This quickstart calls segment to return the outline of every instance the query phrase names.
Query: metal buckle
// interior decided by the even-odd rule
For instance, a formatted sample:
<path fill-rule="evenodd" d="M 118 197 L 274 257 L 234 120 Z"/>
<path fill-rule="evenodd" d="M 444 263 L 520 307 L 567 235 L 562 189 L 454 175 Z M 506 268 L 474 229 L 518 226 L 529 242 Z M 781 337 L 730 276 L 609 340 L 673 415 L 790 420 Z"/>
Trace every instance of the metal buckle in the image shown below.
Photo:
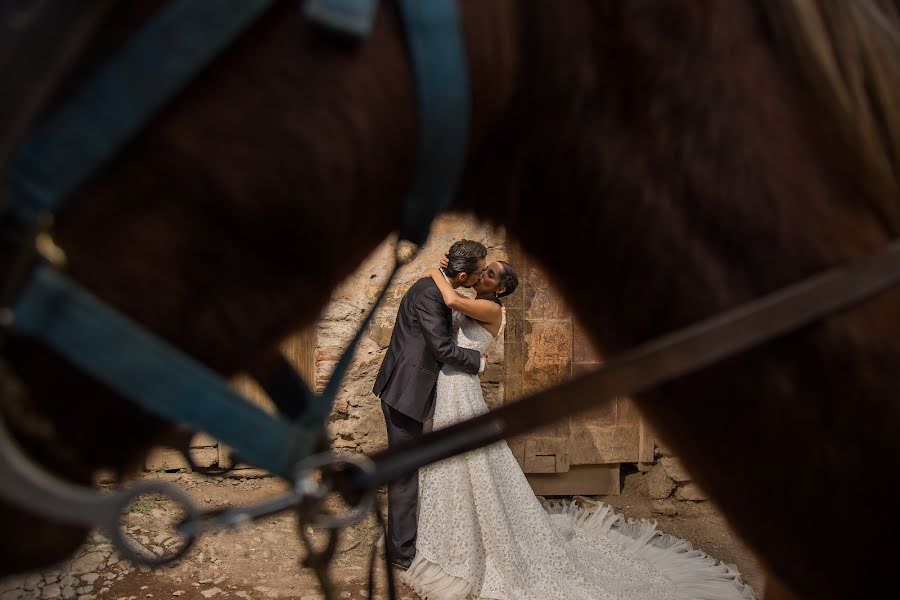
<path fill-rule="evenodd" d="M 344 475 L 352 478 L 356 475 L 346 472 L 335 471 L 327 472 L 325 468 L 343 466 L 356 470 L 358 475 L 369 476 L 375 473 L 375 462 L 363 455 L 338 455 L 328 452 L 310 457 L 300 462 L 295 469 L 295 493 L 301 498 L 305 498 L 311 507 L 318 510 L 310 510 L 305 519 L 309 526 L 325 529 L 340 529 L 356 523 L 373 509 L 375 497 L 374 487 L 366 487 L 360 490 L 361 494 L 349 512 L 339 516 L 328 515 L 321 510 L 322 504 L 329 493 L 339 491 L 335 478 Z M 313 474 L 317 471 L 321 471 L 322 476 L 330 478 L 324 481 L 316 481 Z"/>
<path fill-rule="evenodd" d="M 374 505 L 375 494 L 373 489 L 362 489 L 361 494 L 351 510 L 346 514 L 338 516 L 325 515 L 322 511 L 322 504 L 328 495 L 340 489 L 334 486 L 336 475 L 340 476 L 345 473 L 352 478 L 356 476 L 369 480 L 375 471 L 375 464 L 366 456 L 340 456 L 327 452 L 299 462 L 295 468 L 296 482 L 293 488 L 287 493 L 249 505 L 200 514 L 180 524 L 178 529 L 182 534 L 194 537 L 204 533 L 220 530 L 234 530 L 239 529 L 259 519 L 293 509 L 298 509 L 304 525 L 324 529 L 339 529 L 353 524 L 364 518 Z M 351 467 L 342 471 L 325 471 L 327 467 L 341 466 Z M 317 481 L 314 474 L 321 470 L 323 479 Z M 349 473 L 351 468 L 357 473 Z"/>

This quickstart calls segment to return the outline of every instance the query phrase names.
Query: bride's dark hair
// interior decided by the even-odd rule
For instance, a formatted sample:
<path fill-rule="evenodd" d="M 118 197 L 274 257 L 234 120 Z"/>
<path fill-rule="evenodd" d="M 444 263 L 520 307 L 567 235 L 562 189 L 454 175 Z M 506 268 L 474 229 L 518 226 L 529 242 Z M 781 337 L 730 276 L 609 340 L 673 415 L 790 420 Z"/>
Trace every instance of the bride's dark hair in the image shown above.
<path fill-rule="evenodd" d="M 505 289 L 502 293 L 497 294 L 498 299 L 509 295 L 514 292 L 518 285 L 518 277 L 515 271 L 511 265 L 504 261 L 498 261 L 502 266 L 502 271 L 499 278 L 499 286 Z"/>

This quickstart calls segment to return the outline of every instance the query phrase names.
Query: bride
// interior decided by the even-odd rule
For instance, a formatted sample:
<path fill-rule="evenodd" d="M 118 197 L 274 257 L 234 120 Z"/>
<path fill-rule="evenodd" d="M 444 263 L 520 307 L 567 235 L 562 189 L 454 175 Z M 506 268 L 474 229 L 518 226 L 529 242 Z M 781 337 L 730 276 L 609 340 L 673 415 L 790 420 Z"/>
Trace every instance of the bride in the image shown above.
<path fill-rule="evenodd" d="M 484 598 L 508 600 L 595 599 L 753 599 L 753 592 L 732 566 L 725 565 L 692 548 L 688 542 L 657 532 L 654 523 L 625 520 L 604 504 L 588 510 L 571 504 L 541 506 L 507 444 L 503 441 L 426 467 L 419 473 L 418 532 L 415 558 L 403 578 L 421 596 L 432 600 Z M 496 260 L 486 267 L 474 289 L 477 295 L 474 299 L 459 296 L 437 268 L 427 271 L 440 289 L 446 303 L 453 311 L 452 322 L 458 345 L 484 352 L 503 327 L 505 316 L 499 299 L 513 292 L 518 282 L 512 266 Z M 478 377 L 445 365 L 438 376 L 433 428 L 437 429 L 488 411 Z"/>

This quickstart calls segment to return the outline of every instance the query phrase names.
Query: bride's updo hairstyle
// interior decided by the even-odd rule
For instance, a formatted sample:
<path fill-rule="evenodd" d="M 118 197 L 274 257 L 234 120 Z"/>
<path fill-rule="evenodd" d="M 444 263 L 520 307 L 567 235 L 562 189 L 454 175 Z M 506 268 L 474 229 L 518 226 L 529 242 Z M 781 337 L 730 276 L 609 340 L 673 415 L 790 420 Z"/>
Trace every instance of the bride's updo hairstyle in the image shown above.
<path fill-rule="evenodd" d="M 504 261 L 498 261 L 502 267 L 502 272 L 499 277 L 499 287 L 504 288 L 504 292 L 496 294 L 498 299 L 509 295 L 514 292 L 518 285 L 518 277 L 515 271 L 511 265 Z"/>

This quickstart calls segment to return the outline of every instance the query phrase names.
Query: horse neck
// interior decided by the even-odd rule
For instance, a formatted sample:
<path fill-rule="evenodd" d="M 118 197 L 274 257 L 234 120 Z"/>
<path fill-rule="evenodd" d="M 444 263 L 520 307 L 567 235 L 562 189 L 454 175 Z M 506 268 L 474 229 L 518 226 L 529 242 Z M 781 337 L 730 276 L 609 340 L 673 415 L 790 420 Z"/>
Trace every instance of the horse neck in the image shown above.
<path fill-rule="evenodd" d="M 76 196 L 60 219 L 59 238 L 70 259 L 72 277 L 106 301 L 212 367 L 224 371 L 239 369 L 262 347 L 271 346 L 292 329 L 312 319 L 332 289 L 395 225 L 414 159 L 415 113 L 396 114 L 395 106 L 413 105 L 414 93 L 408 72 L 394 67 L 407 64 L 395 18 L 380 19 L 375 33 L 363 47 L 353 50 L 304 33 L 297 3 L 283 2 L 273 9 L 198 79 L 119 156 Z"/>
<path fill-rule="evenodd" d="M 701 9 L 676 1 L 645 5 L 638 3 L 581 6 L 582 10 L 542 5 L 523 21 L 522 72 L 518 94 L 493 142 L 481 150 L 484 168 L 475 169 L 461 204 L 505 225 L 511 235 L 544 266 L 583 322 L 608 351 L 617 351 L 781 287 L 840 261 L 868 253 L 886 241 L 886 231 L 860 198 L 865 194 L 829 149 L 835 146 L 831 132 L 813 114 L 805 97 L 778 63 L 759 14 L 747 3 L 711 2 Z"/>
<path fill-rule="evenodd" d="M 508 233 L 544 268 L 600 351 L 608 356 L 883 246 L 890 236 L 854 175 L 842 166 L 842 146 L 789 74 L 781 69 L 759 15 L 748 4 L 722 0 L 699 6 L 692 2 L 616 3 L 595 6 L 590 19 L 570 17 L 555 3 L 544 3 L 541 17 L 527 22 L 518 95 L 497 134 L 481 150 L 482 168 L 472 169 L 462 205 L 506 226 Z M 820 528 L 834 514 L 852 514 L 856 503 L 876 507 L 877 519 L 889 520 L 891 512 L 878 504 L 890 482 L 861 483 L 860 499 L 841 499 L 826 507 L 809 507 L 809 482 L 824 481 L 846 463 L 878 473 L 891 471 L 900 412 L 884 400 L 898 396 L 896 370 L 899 291 L 872 300 L 863 307 L 637 397 L 641 410 L 745 539 L 788 581 L 813 597 L 849 596 L 858 579 L 831 557 L 833 539 L 856 539 L 855 524 Z M 876 427 L 859 415 L 878 415 Z M 881 545 L 874 533 L 866 544 Z"/>

